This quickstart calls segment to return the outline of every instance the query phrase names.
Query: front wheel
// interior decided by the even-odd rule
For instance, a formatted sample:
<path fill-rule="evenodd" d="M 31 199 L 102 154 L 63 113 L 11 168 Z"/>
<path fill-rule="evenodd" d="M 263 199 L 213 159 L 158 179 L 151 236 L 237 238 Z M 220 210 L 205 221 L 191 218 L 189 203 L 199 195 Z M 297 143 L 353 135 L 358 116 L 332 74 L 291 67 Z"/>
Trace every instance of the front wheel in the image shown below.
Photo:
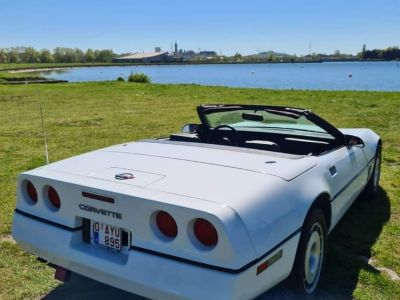
<path fill-rule="evenodd" d="M 382 150 L 382 146 L 379 144 L 376 151 L 375 158 L 374 166 L 369 180 L 363 191 L 364 196 L 371 198 L 375 196 L 378 190 L 381 171 L 381 162 Z"/>
<path fill-rule="evenodd" d="M 322 210 L 318 208 L 314 208 L 309 213 L 303 227 L 296 255 L 294 266 L 290 278 L 293 286 L 298 293 L 305 295 L 313 294 L 319 283 L 321 273 L 326 256 L 327 244 L 327 236 L 326 221 Z"/>

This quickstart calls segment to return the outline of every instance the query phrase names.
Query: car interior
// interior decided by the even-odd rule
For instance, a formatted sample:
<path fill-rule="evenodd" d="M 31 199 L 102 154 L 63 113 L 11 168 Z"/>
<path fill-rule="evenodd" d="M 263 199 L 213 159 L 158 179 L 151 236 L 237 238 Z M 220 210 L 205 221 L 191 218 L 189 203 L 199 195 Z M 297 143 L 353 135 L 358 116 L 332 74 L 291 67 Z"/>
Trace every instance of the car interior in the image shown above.
<path fill-rule="evenodd" d="M 212 106 L 208 105 L 198 107 L 198 113 L 202 124 L 187 124 L 182 128 L 182 132 L 173 134 L 168 139 L 172 141 L 209 144 L 230 146 L 299 155 L 319 155 L 338 147 L 338 137 L 344 137 L 338 130 L 324 120 L 307 110 L 266 106 L 236 106 L 218 105 Z M 291 128 L 277 127 L 269 127 L 235 126 L 244 122 L 255 122 L 264 120 L 261 114 L 257 113 L 260 109 L 267 110 L 269 114 L 280 115 L 286 118 L 298 119 L 302 116 L 308 117 L 314 123 L 320 127 L 320 131 L 297 130 L 291 123 Z M 207 117 L 213 113 L 222 111 L 235 112 L 241 112 L 239 123 L 229 124 L 220 123 L 216 126 L 211 126 Z M 253 109 L 256 113 L 248 112 Z"/>

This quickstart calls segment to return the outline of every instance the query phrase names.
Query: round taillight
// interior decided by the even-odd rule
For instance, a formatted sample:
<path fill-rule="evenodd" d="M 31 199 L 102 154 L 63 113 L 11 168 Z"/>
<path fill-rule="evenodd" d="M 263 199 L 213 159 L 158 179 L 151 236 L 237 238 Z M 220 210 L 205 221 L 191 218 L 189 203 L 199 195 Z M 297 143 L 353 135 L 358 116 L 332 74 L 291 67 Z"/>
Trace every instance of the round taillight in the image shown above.
<path fill-rule="evenodd" d="M 195 221 L 194 226 L 194 232 L 196 237 L 203 245 L 208 246 L 215 246 L 218 242 L 218 234 L 214 226 L 208 221 L 200 218 Z"/>
<path fill-rule="evenodd" d="M 38 195 L 36 189 L 33 184 L 29 181 L 28 180 L 26 188 L 27 192 L 27 193 L 30 199 L 33 203 L 37 203 L 38 197 Z"/>
<path fill-rule="evenodd" d="M 171 215 L 164 211 L 161 211 L 157 213 L 156 218 L 156 222 L 159 230 L 166 236 L 170 238 L 175 238 L 177 235 L 178 230 L 177 225 L 174 219 Z"/>
<path fill-rule="evenodd" d="M 59 196 L 55 189 L 53 187 L 49 187 L 48 192 L 48 197 L 50 201 L 54 208 L 59 209 L 61 205 L 60 197 Z"/>

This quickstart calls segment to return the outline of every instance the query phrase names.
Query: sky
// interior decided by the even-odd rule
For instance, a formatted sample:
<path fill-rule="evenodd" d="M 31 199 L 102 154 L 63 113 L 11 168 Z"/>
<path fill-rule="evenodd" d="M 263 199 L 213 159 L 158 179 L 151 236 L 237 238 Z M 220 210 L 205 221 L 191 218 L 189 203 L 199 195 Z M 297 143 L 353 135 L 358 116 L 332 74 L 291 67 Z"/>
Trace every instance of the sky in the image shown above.
<path fill-rule="evenodd" d="M 154 51 L 154 47 L 159 46 L 165 51 L 169 51 L 176 40 L 179 48 L 189 50 L 212 50 L 225 55 L 232 55 L 237 52 L 245 55 L 270 50 L 300 55 L 311 53 L 332 53 L 336 50 L 346 53 L 356 53 L 361 51 L 363 43 L 370 49 L 400 45 L 400 0 L 301 0 L 247 1 L 223 0 L 198 0 L 194 1 L 168 0 L 114 0 L 110 1 L 96 0 L 0 0 L 0 49 L 15 46 L 31 46 L 37 49 L 53 49 L 57 46 L 86 49 L 112 49 L 117 53 Z"/>

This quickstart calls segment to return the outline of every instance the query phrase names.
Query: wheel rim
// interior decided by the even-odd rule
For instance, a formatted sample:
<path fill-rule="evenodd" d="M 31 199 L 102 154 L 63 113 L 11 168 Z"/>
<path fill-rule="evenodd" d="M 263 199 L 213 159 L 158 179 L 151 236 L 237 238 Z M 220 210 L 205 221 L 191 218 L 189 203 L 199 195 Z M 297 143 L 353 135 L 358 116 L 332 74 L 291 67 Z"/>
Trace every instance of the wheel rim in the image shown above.
<path fill-rule="evenodd" d="M 378 155 L 375 162 L 374 175 L 374 190 L 375 192 L 378 188 L 380 175 L 380 155 Z"/>
<path fill-rule="evenodd" d="M 320 276 L 322 263 L 323 262 L 324 248 L 323 229 L 319 223 L 315 223 L 312 227 L 310 231 L 309 238 L 307 244 L 305 259 L 304 285 L 306 293 L 312 293 L 315 289 L 317 285 Z"/>

